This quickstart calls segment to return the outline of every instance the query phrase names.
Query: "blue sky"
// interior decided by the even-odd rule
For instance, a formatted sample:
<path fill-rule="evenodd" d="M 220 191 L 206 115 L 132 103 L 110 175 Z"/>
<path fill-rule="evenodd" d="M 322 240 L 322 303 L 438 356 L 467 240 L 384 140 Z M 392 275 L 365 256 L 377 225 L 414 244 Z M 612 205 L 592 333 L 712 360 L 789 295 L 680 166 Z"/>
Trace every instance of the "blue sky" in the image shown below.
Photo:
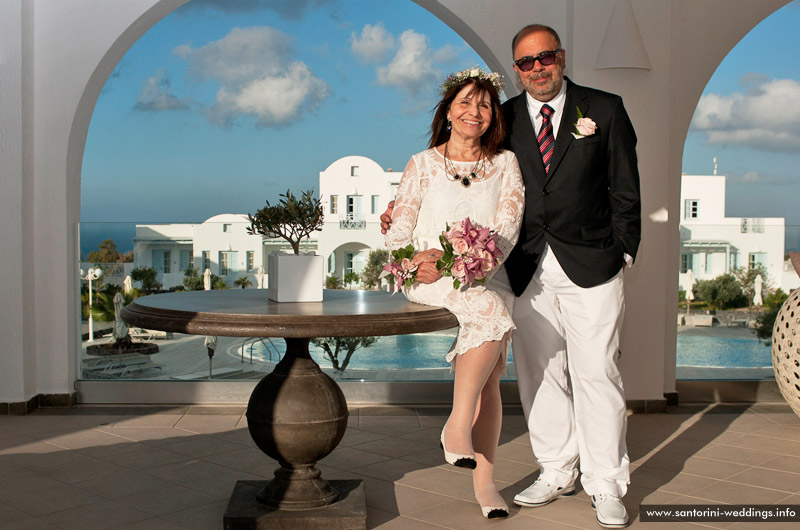
<path fill-rule="evenodd" d="M 289 188 L 297 193 L 317 186 L 319 172 L 344 155 L 364 155 L 385 167 L 401 172 L 410 155 L 424 148 L 437 86 L 447 72 L 484 63 L 461 38 L 435 17 L 411 1 L 381 0 L 246 0 L 224 3 L 213 0 L 193 0 L 158 23 L 133 46 L 116 68 L 99 97 L 88 133 L 82 173 L 82 220 L 98 222 L 198 222 L 219 213 L 251 213 Z M 800 225 L 798 158 L 800 151 L 800 63 L 794 56 L 796 28 L 800 25 L 800 2 L 796 0 L 761 23 L 729 54 L 708 85 L 698 107 L 685 147 L 683 172 L 710 175 L 716 155 L 720 174 L 728 175 L 728 216 L 786 216 L 787 223 Z"/>

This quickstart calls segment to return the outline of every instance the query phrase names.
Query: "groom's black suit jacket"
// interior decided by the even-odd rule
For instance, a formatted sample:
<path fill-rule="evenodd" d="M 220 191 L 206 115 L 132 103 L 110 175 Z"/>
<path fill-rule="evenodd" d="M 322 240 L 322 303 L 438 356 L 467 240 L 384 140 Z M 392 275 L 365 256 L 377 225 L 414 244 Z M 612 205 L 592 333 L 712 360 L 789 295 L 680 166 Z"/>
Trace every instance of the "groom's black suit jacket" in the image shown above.
<path fill-rule="evenodd" d="M 516 153 L 526 188 L 526 209 L 518 242 L 505 263 L 512 287 L 517 296 L 521 295 L 532 278 L 547 242 L 570 280 L 581 287 L 596 286 L 612 278 L 622 268 L 625 252 L 635 259 L 641 235 L 640 195 L 635 132 L 619 96 L 575 84 L 565 78 L 567 84 L 565 105 L 548 173 L 545 172 L 534 129 L 528 113 L 525 92 L 509 100 L 503 106 L 509 130 L 506 147 Z M 579 139 L 573 137 L 578 107 L 584 116 L 597 123 L 596 134 Z"/>

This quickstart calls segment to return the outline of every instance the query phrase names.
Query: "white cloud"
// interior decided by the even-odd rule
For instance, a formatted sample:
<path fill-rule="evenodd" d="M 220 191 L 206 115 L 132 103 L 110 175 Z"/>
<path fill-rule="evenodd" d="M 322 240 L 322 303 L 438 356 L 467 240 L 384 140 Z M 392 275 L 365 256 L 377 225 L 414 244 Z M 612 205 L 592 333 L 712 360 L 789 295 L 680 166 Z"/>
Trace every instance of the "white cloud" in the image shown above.
<path fill-rule="evenodd" d="M 175 48 L 172 53 L 182 59 L 187 59 L 192 52 L 191 46 L 187 44 L 183 44 L 185 45 L 180 45 Z"/>
<path fill-rule="evenodd" d="M 182 46 L 175 49 L 174 54 L 182 54 L 189 59 L 189 73 L 199 79 L 216 81 L 221 85 L 208 117 L 216 123 L 227 127 L 242 115 L 255 116 L 258 127 L 282 126 L 302 118 L 304 113 L 314 110 L 328 96 L 330 89 L 325 81 L 315 76 L 306 64 L 292 59 L 291 37 L 278 30 L 270 27 L 253 27 L 249 28 L 235 28 L 223 38 L 194 50 Z"/>
<path fill-rule="evenodd" d="M 315 106 L 328 95 L 329 89 L 326 83 L 313 75 L 308 66 L 300 62 L 293 62 L 287 65 L 285 72 L 257 79 L 247 83 L 239 90 L 229 91 L 224 87 L 217 93 L 217 102 L 212 109 L 212 115 L 219 123 L 229 123 L 232 118 L 241 114 L 253 115 L 257 117 L 257 125 L 263 127 L 285 125 L 297 119 L 298 109 L 309 110 L 310 106 Z"/>
<path fill-rule="evenodd" d="M 790 79 L 779 79 L 769 80 L 756 76 L 747 76 L 745 80 L 751 87 L 746 93 L 736 93 L 726 96 L 711 94 L 701 97 L 691 125 L 696 130 L 708 132 L 708 143 L 722 145 L 744 145 L 761 151 L 778 152 L 800 152 L 800 82 Z"/>
<path fill-rule="evenodd" d="M 372 63 L 377 62 L 383 59 L 387 52 L 394 48 L 395 44 L 395 38 L 387 31 L 382 23 L 378 22 L 376 25 L 367 24 L 363 27 L 360 37 L 353 33 L 351 34 L 351 48 L 354 55 L 363 63 Z"/>
<path fill-rule="evenodd" d="M 190 107 L 185 101 L 170 93 L 169 91 L 171 84 L 170 80 L 163 70 L 159 70 L 155 75 L 148 78 L 143 81 L 143 86 L 136 103 L 134 107 L 136 110 L 147 111 L 181 110 L 185 110 Z"/>
<path fill-rule="evenodd" d="M 428 46 L 428 38 L 424 35 L 410 29 L 403 32 L 398 39 L 398 48 L 394 57 L 387 65 L 378 67 L 376 71 L 378 85 L 393 86 L 412 95 L 419 93 L 421 89 L 429 87 L 442 77 L 441 71 L 434 64 L 434 51 Z"/>

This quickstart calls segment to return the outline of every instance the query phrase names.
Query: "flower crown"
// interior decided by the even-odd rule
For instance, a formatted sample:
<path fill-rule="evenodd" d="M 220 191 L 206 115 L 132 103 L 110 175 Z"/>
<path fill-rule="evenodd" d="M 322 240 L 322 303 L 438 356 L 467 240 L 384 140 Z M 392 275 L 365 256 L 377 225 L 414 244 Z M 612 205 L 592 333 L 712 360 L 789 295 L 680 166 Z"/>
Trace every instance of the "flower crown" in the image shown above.
<path fill-rule="evenodd" d="M 472 68 L 452 73 L 445 79 L 439 89 L 440 95 L 444 96 L 451 87 L 467 79 L 474 78 L 490 81 L 495 88 L 499 92 L 503 91 L 504 85 L 500 75 L 495 72 L 488 72 L 476 66 Z"/>

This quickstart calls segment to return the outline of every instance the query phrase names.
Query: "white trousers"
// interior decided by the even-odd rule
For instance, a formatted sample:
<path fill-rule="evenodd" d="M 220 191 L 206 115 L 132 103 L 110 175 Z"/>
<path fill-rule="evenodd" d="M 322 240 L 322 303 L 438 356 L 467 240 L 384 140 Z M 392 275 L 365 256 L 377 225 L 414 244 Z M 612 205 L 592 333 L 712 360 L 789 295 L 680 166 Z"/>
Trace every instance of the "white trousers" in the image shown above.
<path fill-rule="evenodd" d="M 625 495 L 629 481 L 629 460 L 626 447 L 626 407 L 621 377 L 617 367 L 619 336 L 624 310 L 622 271 L 605 283 L 591 288 L 581 288 L 570 281 L 550 249 L 546 248 L 538 269 L 523 295 L 515 299 L 514 314 L 513 351 L 520 395 L 536 462 L 542 469 L 540 478 L 558 486 L 568 486 L 576 480 L 580 461 L 581 482 L 588 496 L 603 493 Z"/>

